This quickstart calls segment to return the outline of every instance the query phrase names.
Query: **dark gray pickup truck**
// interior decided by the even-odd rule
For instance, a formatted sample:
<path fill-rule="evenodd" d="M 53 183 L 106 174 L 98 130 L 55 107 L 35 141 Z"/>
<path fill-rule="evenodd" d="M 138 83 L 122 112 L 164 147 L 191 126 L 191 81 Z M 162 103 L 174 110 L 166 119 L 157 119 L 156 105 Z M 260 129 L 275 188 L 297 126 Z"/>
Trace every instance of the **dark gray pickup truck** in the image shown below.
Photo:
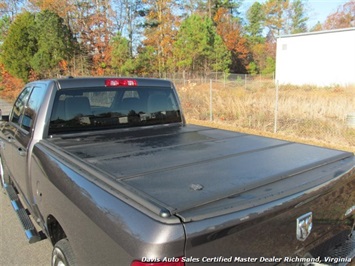
<path fill-rule="evenodd" d="M 68 78 L 66 79 L 37 81 L 27 84 L 16 101 L 9 117 L 4 117 L 0 130 L 1 181 L 23 225 L 30 244 L 48 237 L 53 244 L 52 265 L 93 265 L 152 266 L 213 265 L 259 264 L 288 265 L 350 265 L 355 254 L 354 220 L 355 212 L 355 159 L 352 153 L 245 134 L 186 124 L 174 86 L 170 81 L 154 79 L 112 78 Z"/>

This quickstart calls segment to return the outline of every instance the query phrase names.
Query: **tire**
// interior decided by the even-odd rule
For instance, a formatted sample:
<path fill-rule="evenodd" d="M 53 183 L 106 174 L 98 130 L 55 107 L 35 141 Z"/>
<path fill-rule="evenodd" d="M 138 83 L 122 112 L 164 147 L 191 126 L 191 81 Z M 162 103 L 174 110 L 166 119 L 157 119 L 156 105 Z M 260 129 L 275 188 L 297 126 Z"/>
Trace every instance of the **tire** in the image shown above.
<path fill-rule="evenodd" d="M 54 245 L 52 253 L 52 260 L 51 265 L 54 266 L 72 266 L 76 265 L 74 254 L 72 250 L 69 242 L 68 239 L 61 239 Z"/>

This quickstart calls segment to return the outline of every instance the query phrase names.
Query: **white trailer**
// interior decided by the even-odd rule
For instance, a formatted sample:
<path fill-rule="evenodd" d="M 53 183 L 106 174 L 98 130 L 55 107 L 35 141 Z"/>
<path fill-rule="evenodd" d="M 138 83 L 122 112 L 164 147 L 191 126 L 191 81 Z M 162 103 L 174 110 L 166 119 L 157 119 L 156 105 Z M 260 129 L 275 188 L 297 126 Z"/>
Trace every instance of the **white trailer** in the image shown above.
<path fill-rule="evenodd" d="M 276 64 L 276 81 L 280 84 L 305 85 L 328 86 L 333 86 L 337 85 L 346 86 L 355 84 L 355 28 L 344 29 L 314 32 L 299 34 L 280 36 L 277 39 Z"/>

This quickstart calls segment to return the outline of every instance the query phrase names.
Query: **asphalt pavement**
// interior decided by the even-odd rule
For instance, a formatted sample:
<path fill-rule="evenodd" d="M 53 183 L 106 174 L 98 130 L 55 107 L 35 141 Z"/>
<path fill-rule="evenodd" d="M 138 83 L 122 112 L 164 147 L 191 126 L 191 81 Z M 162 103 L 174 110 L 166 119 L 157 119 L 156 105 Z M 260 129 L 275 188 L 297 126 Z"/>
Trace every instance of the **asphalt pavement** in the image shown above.
<path fill-rule="evenodd" d="M 0 266 L 13 266 L 17 265 L 26 266 L 49 266 L 51 261 L 52 246 L 48 238 L 37 243 L 29 244 L 21 225 L 11 205 L 10 200 L 3 190 L 0 187 L 0 260 Z"/>
<path fill-rule="evenodd" d="M 51 263 L 51 258 L 52 246 L 49 240 L 43 240 L 33 244 L 29 244 L 21 225 L 11 205 L 10 200 L 4 191 L 0 186 L 0 266 L 49 266 Z M 0 99 L 0 108 L 2 112 L 2 115 L 9 115 L 13 104 Z"/>

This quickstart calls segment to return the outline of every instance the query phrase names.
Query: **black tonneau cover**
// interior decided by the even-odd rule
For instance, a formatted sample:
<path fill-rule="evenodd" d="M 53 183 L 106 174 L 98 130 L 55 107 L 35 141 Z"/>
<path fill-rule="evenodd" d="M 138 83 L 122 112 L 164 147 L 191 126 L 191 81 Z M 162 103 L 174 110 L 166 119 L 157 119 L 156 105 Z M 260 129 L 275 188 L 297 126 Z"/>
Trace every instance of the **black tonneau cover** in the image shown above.
<path fill-rule="evenodd" d="M 263 137 L 192 125 L 184 126 L 160 126 L 142 129 L 114 131 L 92 135 L 86 134 L 54 138 L 50 141 L 89 164 L 94 166 L 123 183 L 138 195 L 167 209 L 173 214 L 179 215 L 185 222 L 248 208 L 299 193 L 335 178 L 350 170 L 354 164 L 354 158 L 352 153 L 312 146 Z"/>

